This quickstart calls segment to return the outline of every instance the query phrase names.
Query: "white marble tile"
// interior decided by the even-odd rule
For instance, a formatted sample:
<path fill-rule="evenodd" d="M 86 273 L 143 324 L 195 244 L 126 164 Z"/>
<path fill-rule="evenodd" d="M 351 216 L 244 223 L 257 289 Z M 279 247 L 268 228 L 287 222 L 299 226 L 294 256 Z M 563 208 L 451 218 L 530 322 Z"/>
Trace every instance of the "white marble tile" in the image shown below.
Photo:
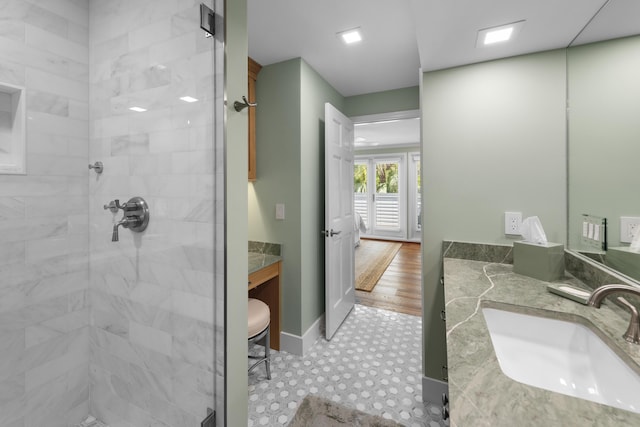
<path fill-rule="evenodd" d="M 38 323 L 54 317 L 63 315 L 68 312 L 70 305 L 70 296 L 66 296 L 37 304 L 12 310 L 5 313 L 0 313 L 0 333 L 21 330 L 24 335 L 24 329 L 30 325 Z M 82 298 L 79 294 L 77 297 L 77 307 L 82 307 Z"/>
<path fill-rule="evenodd" d="M 67 426 L 79 423 L 84 417 L 78 414 L 74 409 L 79 406 L 86 408 L 89 398 L 89 384 L 86 374 L 88 370 L 86 366 L 79 366 L 79 368 L 59 377 L 49 383 L 44 387 L 37 388 L 27 393 L 26 404 L 25 427 L 54 426 Z M 72 413 L 75 419 L 68 418 Z"/>
<path fill-rule="evenodd" d="M 33 304 L 46 301 L 55 298 L 63 296 L 67 294 L 84 290 L 87 288 L 87 276 L 85 271 L 57 275 L 53 275 L 42 279 L 23 282 L 21 286 L 24 293 L 24 302 L 28 304 Z"/>
<path fill-rule="evenodd" d="M 149 89 L 171 85 L 171 69 L 170 69 L 163 65 L 153 65 L 144 69 L 133 72 L 129 75 L 128 93 L 133 93 L 143 91 Z"/>
<path fill-rule="evenodd" d="M 86 27 L 88 23 L 89 6 L 87 1 L 54 0 L 27 0 L 27 1 L 63 18 L 66 20 Z"/>
<path fill-rule="evenodd" d="M 36 127 L 43 132 L 48 132 L 52 134 L 71 137 L 80 138 L 86 137 L 88 133 L 88 123 L 84 120 L 78 120 L 65 117 L 61 117 L 40 112 L 30 111 L 29 114 L 30 125 Z"/>
<path fill-rule="evenodd" d="M 9 243 L 0 243 L 0 266 L 5 266 L 25 262 L 25 242 L 11 242 Z M 0 279 L 4 276 L 0 273 Z M 6 285 L 7 281 L 3 284 Z"/>
<path fill-rule="evenodd" d="M 19 401 L 25 392 L 25 375 L 19 374 L 0 382 L 0 413 L 5 412 L 1 409 L 14 402 Z M 0 421 L 3 419 L 0 415 Z M 5 425 L 3 422 L 0 425 Z M 9 411 L 6 408 L 5 411 Z"/>
<path fill-rule="evenodd" d="M 69 22 L 68 29 L 68 34 L 67 36 L 70 41 L 80 44 L 84 46 L 88 46 L 89 42 L 89 36 L 88 38 L 89 30 L 86 25 L 80 25 L 73 22 Z"/>
<path fill-rule="evenodd" d="M 64 354 L 60 357 L 49 361 L 32 369 L 28 370 L 25 374 L 25 388 L 27 392 L 43 387 L 45 384 L 55 380 L 62 375 L 72 372 L 80 374 L 83 377 L 81 381 L 89 382 L 87 377 L 88 373 L 89 353 L 88 341 L 87 341 L 85 350 L 81 352 Z M 87 372 L 81 372 L 83 367 L 87 368 Z"/>
<path fill-rule="evenodd" d="M 24 86 L 25 82 L 25 66 L 17 63 L 13 63 L 9 60 L 5 60 L 2 58 L 0 58 L 0 81 L 11 84 L 19 86 Z"/>
<path fill-rule="evenodd" d="M 71 176 L 86 177 L 88 173 L 86 159 L 82 159 L 75 157 L 55 155 L 28 154 L 27 159 L 29 175 L 34 176 Z"/>
<path fill-rule="evenodd" d="M 144 155 L 149 153 L 149 134 L 143 133 L 144 134 L 128 135 L 111 138 L 111 156 L 132 155 Z"/>
<path fill-rule="evenodd" d="M 67 38 L 68 32 L 66 28 L 64 36 L 60 36 L 31 25 L 26 25 L 26 32 L 25 40 L 26 44 L 39 49 L 43 49 L 62 57 L 67 58 L 82 64 L 88 64 L 89 60 L 88 46 L 71 41 Z"/>
<path fill-rule="evenodd" d="M 61 16 L 57 15 L 38 6 L 31 4 L 28 8 L 24 17 L 24 21 L 29 24 L 42 29 L 46 31 L 63 37 L 67 35 L 68 31 L 68 21 Z"/>
<path fill-rule="evenodd" d="M 88 87 L 86 83 L 72 78 L 66 75 L 58 75 L 46 70 L 42 70 L 31 68 L 27 68 L 26 73 L 26 84 L 30 90 L 37 90 L 42 92 L 54 94 L 71 99 L 87 102 L 88 98 Z M 86 133 L 81 136 L 86 138 Z"/>
<path fill-rule="evenodd" d="M 56 196 L 51 196 L 43 195 L 37 197 L 31 196 L 22 198 L 24 199 L 25 218 L 39 218 L 57 216 L 66 216 L 84 214 L 88 214 L 88 205 L 86 197 L 78 196 L 65 196 L 64 203 L 60 203 L 60 197 Z"/>
<path fill-rule="evenodd" d="M 196 54 L 196 50 L 195 33 L 188 33 L 171 39 L 167 41 L 155 44 L 150 47 L 149 54 L 150 63 L 155 63 L 162 64 L 177 59 L 191 56 Z"/>
<path fill-rule="evenodd" d="M 209 150 L 207 151 L 192 151 L 181 153 L 172 153 L 172 174 L 196 174 L 211 175 L 213 172 L 213 153 Z"/>
<path fill-rule="evenodd" d="M 206 322 L 212 322 L 213 316 L 213 300 L 205 297 L 195 295 L 180 291 L 172 291 L 172 310 L 178 314 Z"/>
<path fill-rule="evenodd" d="M 88 71 L 87 66 L 58 56 L 49 52 L 40 50 L 16 41 L 5 38 L 0 38 L 0 61 L 8 61 L 26 66 L 31 67 L 57 75 L 84 81 L 88 80 Z"/>
<path fill-rule="evenodd" d="M 53 135 L 40 132 L 36 129 L 32 129 L 27 134 L 27 154 L 58 154 L 67 153 L 68 145 L 68 137 L 57 135 Z"/>
<path fill-rule="evenodd" d="M 2 197 L 0 200 L 0 221 L 8 219 L 25 218 L 25 202 L 24 198 L 16 197 Z"/>
<path fill-rule="evenodd" d="M 150 132 L 150 152 L 155 153 L 162 153 L 188 151 L 189 149 L 189 129 L 176 129 L 165 132 L 160 132 L 154 131 Z"/>
<path fill-rule="evenodd" d="M 134 322 L 130 322 L 129 337 L 132 342 L 141 346 L 146 347 L 157 352 L 170 356 L 172 355 L 172 336 L 166 332 Z"/>
<path fill-rule="evenodd" d="M 41 239 L 43 238 L 61 236 L 65 234 L 67 229 L 66 218 L 55 217 L 51 218 L 39 218 L 27 220 L 23 219 L 19 219 L 0 221 L 0 243 L 7 242 L 17 242 L 27 240 Z"/>
<path fill-rule="evenodd" d="M 132 50 L 136 50 L 144 48 L 167 39 L 172 36 L 172 31 L 171 18 L 166 17 L 164 18 L 145 26 L 133 30 L 128 34 L 129 44 L 129 48 Z"/>
<path fill-rule="evenodd" d="M 0 26 L 0 37 L 8 38 L 13 40 L 20 41 L 25 41 L 25 26 L 24 22 L 16 21 L 12 21 L 4 20 L 2 26 Z"/>
<path fill-rule="evenodd" d="M 69 117 L 69 99 L 61 96 L 39 91 L 32 90 L 27 92 L 27 110 L 32 111 L 46 113 L 65 117 Z"/>
<path fill-rule="evenodd" d="M 89 106 L 87 102 L 79 101 L 73 99 L 69 99 L 69 117 L 73 119 L 84 120 L 89 120 Z"/>
<path fill-rule="evenodd" d="M 25 348 L 46 342 L 53 338 L 58 337 L 75 330 L 89 326 L 89 312 L 88 308 L 84 308 L 47 320 L 43 322 L 26 327 L 24 332 Z"/>

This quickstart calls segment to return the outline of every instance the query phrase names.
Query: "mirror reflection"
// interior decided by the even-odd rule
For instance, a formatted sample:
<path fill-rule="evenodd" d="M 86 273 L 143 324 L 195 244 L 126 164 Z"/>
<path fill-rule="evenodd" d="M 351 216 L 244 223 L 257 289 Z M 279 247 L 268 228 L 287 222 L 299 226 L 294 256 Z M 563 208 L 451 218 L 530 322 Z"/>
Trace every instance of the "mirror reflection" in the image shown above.
<path fill-rule="evenodd" d="M 640 11 L 640 2 L 626 0 L 610 1 L 570 47 L 567 54 L 568 110 L 569 248 L 580 252 L 634 279 L 640 281 L 640 151 L 640 58 L 640 36 L 630 34 L 640 34 L 636 17 Z M 617 38 L 597 43 L 583 44 L 593 40 L 594 34 L 606 32 Z M 638 239 L 633 243 L 635 234 Z"/>

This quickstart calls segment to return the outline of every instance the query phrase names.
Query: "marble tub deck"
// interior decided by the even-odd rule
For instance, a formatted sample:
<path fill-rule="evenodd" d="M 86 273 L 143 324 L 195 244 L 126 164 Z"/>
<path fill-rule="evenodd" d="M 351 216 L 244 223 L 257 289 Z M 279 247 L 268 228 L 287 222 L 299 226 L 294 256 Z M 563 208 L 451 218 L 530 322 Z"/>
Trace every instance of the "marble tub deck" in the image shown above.
<path fill-rule="evenodd" d="M 599 309 L 588 307 L 550 293 L 545 290 L 548 283 L 513 273 L 512 265 L 444 258 L 449 392 L 452 426 L 515 426 L 640 426 L 640 414 L 634 413 L 530 386 L 515 381 L 504 375 L 499 366 L 481 309 L 484 305 L 526 313 L 576 321 L 601 330 L 601 335 L 620 357 L 640 371 L 640 346 L 627 343 L 621 336 L 628 324 L 628 315 L 621 317 L 608 301 Z M 577 279 L 567 276 L 562 282 L 584 287 Z"/>

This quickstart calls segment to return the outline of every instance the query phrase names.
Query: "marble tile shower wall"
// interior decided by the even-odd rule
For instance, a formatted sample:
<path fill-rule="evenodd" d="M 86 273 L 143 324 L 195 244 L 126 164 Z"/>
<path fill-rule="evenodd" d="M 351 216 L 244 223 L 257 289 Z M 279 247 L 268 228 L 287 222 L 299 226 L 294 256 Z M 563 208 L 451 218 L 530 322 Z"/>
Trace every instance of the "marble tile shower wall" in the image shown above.
<path fill-rule="evenodd" d="M 213 40 L 205 38 L 199 26 L 199 2 L 188 0 L 91 0 L 90 5 L 90 159 L 104 161 L 105 172 L 90 182 L 90 290 L 91 312 L 90 349 L 91 414 L 112 427 L 135 427 L 145 425 L 183 427 L 199 425 L 214 401 L 214 227 L 214 166 L 213 119 L 214 93 Z M 140 234 L 121 229 L 119 242 L 110 241 L 114 216 L 102 206 L 115 198 L 125 201 L 134 196 L 144 197 L 150 206 L 150 222 L 147 230 Z M 179 99 L 185 96 L 196 98 L 198 102 L 188 103 Z M 132 112 L 129 107 L 141 107 L 145 112 Z"/>
<path fill-rule="evenodd" d="M 84 419 L 89 409 L 89 375 L 88 236 L 88 172 L 87 165 L 88 143 L 88 2 L 75 0 L 40 1 L 7 0 L 0 2 L 0 82 L 26 88 L 27 124 L 27 175 L 0 175 L 0 425 L 4 427 L 66 426 Z"/>

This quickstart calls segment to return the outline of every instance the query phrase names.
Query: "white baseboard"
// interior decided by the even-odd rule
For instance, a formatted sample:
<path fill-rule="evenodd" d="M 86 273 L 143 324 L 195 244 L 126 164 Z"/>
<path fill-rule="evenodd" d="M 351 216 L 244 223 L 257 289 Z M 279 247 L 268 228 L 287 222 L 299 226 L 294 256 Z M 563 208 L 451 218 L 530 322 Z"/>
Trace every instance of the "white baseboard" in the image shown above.
<path fill-rule="evenodd" d="M 300 356 L 304 356 L 315 342 L 322 336 L 325 319 L 325 317 L 323 313 L 308 329 L 303 335 L 302 337 L 284 332 L 281 332 L 280 345 L 280 350 L 292 354 Z"/>

